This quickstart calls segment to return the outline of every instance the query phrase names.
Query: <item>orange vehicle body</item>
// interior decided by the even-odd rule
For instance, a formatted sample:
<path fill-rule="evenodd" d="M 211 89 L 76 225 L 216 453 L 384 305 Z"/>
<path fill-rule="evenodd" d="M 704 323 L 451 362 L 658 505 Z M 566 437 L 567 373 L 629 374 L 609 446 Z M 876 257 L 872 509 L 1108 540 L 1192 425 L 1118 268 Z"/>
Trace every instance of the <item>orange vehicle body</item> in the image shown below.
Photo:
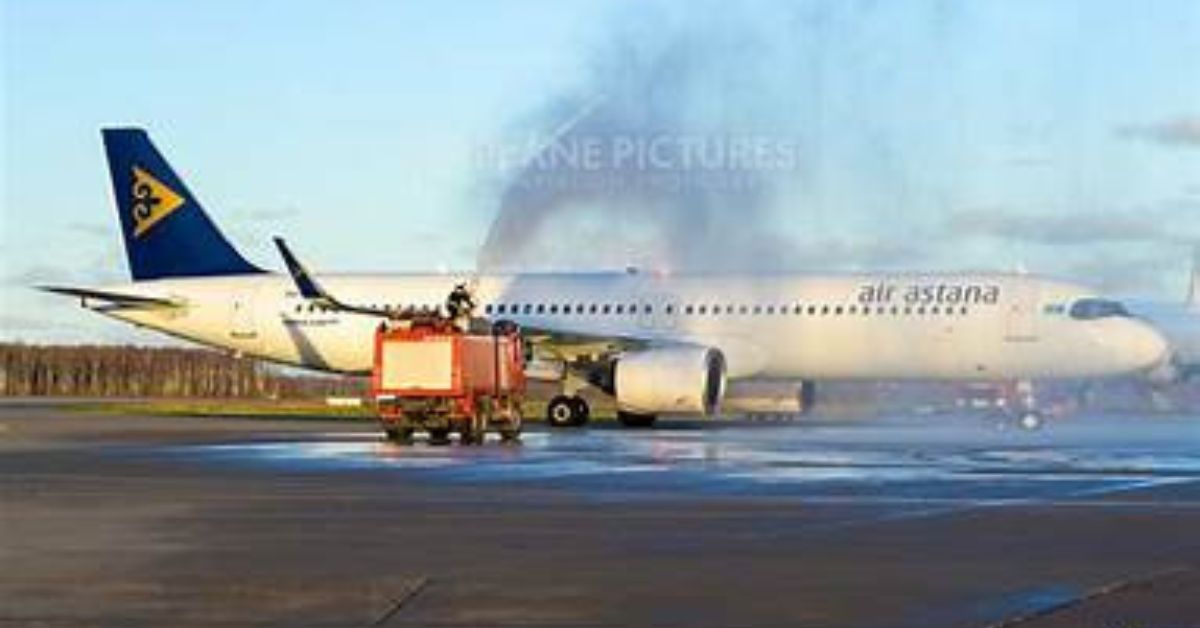
<path fill-rule="evenodd" d="M 482 442 L 482 434 L 494 426 L 505 438 L 520 432 L 520 407 L 526 384 L 523 366 L 523 348 L 520 335 L 515 329 L 497 330 L 487 333 L 465 332 L 445 321 L 430 321 L 380 325 L 376 333 L 371 392 L 385 430 L 391 438 L 407 439 L 415 429 L 427 429 L 432 436 L 458 431 L 463 442 Z"/>

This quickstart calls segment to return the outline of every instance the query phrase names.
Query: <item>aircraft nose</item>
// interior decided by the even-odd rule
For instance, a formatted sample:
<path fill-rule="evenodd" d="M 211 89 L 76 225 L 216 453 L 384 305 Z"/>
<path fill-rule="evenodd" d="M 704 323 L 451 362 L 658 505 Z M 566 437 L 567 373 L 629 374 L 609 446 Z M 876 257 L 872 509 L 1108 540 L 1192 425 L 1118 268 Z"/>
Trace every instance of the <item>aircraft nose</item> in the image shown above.
<path fill-rule="evenodd" d="M 1119 348 L 1127 357 L 1132 370 L 1147 370 L 1157 368 L 1168 361 L 1170 353 L 1170 348 L 1166 340 L 1159 331 L 1152 326 L 1144 322 L 1131 320 L 1120 344 Z"/>

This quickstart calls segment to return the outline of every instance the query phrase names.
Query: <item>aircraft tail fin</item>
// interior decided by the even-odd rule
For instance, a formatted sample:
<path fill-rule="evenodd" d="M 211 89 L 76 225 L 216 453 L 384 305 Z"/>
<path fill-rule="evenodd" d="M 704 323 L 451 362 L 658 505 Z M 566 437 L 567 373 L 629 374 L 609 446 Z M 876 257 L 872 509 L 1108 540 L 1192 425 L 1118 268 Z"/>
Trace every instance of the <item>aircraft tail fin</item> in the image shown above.
<path fill-rule="evenodd" d="M 102 130 L 111 179 L 131 274 L 135 280 L 175 277 L 195 277 L 260 273 L 264 271 L 250 263 L 231 245 L 152 143 L 144 130 L 135 128 L 113 128 Z"/>

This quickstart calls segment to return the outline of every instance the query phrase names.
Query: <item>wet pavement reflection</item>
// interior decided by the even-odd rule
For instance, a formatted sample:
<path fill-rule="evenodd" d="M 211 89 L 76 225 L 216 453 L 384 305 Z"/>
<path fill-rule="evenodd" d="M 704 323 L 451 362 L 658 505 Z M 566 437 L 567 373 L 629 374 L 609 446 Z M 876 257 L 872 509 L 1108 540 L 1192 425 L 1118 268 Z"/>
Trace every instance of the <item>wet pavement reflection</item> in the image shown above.
<path fill-rule="evenodd" d="M 366 471 L 436 482 L 469 482 L 534 483 L 595 494 L 756 494 L 839 497 L 867 500 L 1009 500 L 1083 498 L 1153 486 L 1200 481 L 1200 418 L 1087 417 L 1058 422 L 1034 432 L 974 417 L 896 418 L 877 421 L 831 424 L 675 423 L 656 430 L 627 430 L 605 427 L 571 430 L 536 429 L 525 434 L 519 446 L 490 442 L 484 447 L 434 446 L 419 441 L 411 446 L 395 446 L 369 434 L 325 433 L 270 440 L 249 439 L 244 441 L 168 447 L 156 453 L 202 463 L 262 466 L 288 471 Z"/>

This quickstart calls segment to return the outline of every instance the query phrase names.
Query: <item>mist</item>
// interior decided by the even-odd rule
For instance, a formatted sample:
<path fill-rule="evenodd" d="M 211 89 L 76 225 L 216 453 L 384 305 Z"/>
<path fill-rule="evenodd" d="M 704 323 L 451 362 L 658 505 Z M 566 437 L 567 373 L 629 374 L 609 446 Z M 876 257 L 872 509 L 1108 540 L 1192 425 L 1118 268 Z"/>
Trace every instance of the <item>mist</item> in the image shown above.
<path fill-rule="evenodd" d="M 613 21 L 611 37 L 593 48 L 581 84 L 565 93 L 554 94 L 526 121 L 534 136 L 544 136 L 502 188 L 497 215 L 477 261 L 481 270 L 640 266 L 674 270 L 788 269 L 789 240 L 781 231 L 777 209 L 784 184 L 805 178 L 801 141 L 779 95 L 779 51 L 777 38 L 723 5 L 710 5 L 716 12 L 702 10 L 686 15 L 644 12 Z"/>
<path fill-rule="evenodd" d="M 630 265 L 673 271 L 909 270 L 1030 270 L 1148 294 L 1175 294 L 1186 276 L 1192 243 L 1200 238 L 1195 178 L 1183 165 L 1196 147 L 1175 137 L 1192 129 L 1186 103 L 1162 119 L 1142 119 L 1119 111 L 1095 114 L 1094 95 L 1117 79 L 1134 93 L 1156 59 L 1105 58 L 1105 42 L 1061 20 L 1009 46 L 1029 10 L 919 0 L 905 3 L 847 2 L 756 3 L 749 8 L 718 3 L 639 5 L 595 26 L 592 37 L 564 54 L 578 59 L 578 71 L 535 101 L 526 116 L 501 122 L 506 139 L 484 151 L 494 216 L 476 261 L 480 271 L 614 269 Z M 1080 3 L 1078 20 L 1090 17 L 1089 6 Z M 1131 275 L 1132 261 L 1148 265 Z M 983 207 L 994 217 L 974 218 Z M 1103 225 L 1122 230 L 1118 240 Z"/>

